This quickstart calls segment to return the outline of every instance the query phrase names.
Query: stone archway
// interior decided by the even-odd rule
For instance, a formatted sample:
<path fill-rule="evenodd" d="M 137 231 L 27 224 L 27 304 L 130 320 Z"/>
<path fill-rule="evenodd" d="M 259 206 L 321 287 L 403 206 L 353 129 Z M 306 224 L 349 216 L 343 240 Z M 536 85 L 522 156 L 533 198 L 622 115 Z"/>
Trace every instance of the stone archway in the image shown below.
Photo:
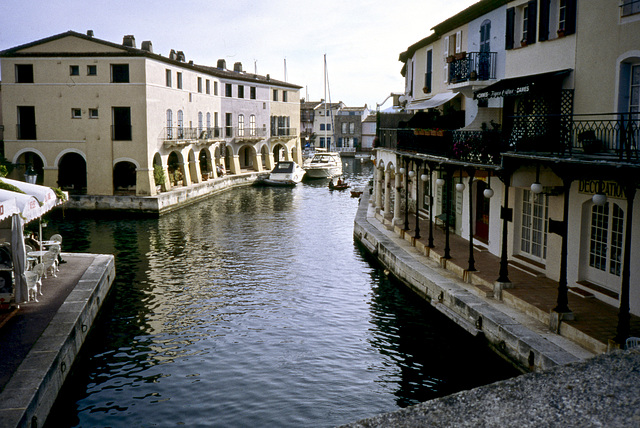
<path fill-rule="evenodd" d="M 74 152 L 70 152 L 63 155 L 58 162 L 58 176 L 57 185 L 63 190 L 67 191 L 71 194 L 86 194 L 87 184 L 87 167 L 86 162 L 83 156 Z"/>
<path fill-rule="evenodd" d="M 22 181 L 25 180 L 25 174 L 30 171 L 37 173 L 36 184 L 43 184 L 44 178 L 44 162 L 41 156 L 37 153 L 30 151 L 23 151 L 17 159 L 17 167 L 12 171 L 11 177 Z"/>
<path fill-rule="evenodd" d="M 114 164 L 113 175 L 113 183 L 114 195 L 136 195 L 136 166 L 131 162 L 125 161 L 121 161 Z"/>

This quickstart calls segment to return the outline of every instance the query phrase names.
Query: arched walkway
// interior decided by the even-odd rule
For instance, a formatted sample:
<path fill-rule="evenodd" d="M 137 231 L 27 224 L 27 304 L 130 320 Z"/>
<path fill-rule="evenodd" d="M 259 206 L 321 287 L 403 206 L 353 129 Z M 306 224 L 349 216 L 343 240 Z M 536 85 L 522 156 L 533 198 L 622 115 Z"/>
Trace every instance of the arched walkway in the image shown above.
<path fill-rule="evenodd" d="M 70 152 L 63 155 L 58 162 L 58 176 L 57 185 L 63 190 L 67 191 L 71 194 L 85 194 L 87 186 L 87 170 L 85 158 L 76 152 Z"/>
<path fill-rule="evenodd" d="M 136 166 L 131 162 L 125 161 L 121 161 L 116 163 L 113 170 L 113 182 L 114 194 L 119 195 L 135 195 L 136 187 Z"/>
<path fill-rule="evenodd" d="M 25 173 L 31 170 L 37 174 L 36 184 L 42 184 L 44 177 L 44 162 L 40 155 L 37 153 L 29 151 L 24 151 L 17 159 L 16 164 L 18 165 L 13 171 L 11 175 L 14 179 L 25 180 Z"/>

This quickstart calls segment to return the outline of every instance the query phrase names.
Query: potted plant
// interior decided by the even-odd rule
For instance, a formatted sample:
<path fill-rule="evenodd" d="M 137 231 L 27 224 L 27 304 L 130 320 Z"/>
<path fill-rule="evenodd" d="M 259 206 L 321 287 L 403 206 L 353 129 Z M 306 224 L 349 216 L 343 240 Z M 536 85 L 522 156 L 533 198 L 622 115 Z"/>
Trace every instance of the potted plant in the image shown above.
<path fill-rule="evenodd" d="M 455 53 L 454 58 L 456 60 L 461 60 L 466 58 L 466 52 Z"/>
<path fill-rule="evenodd" d="M 452 55 L 450 55 L 446 57 L 446 62 L 448 63 L 452 63 L 454 60 L 454 56 Z"/>
<path fill-rule="evenodd" d="M 560 38 L 565 36 L 565 30 L 563 29 L 558 29 L 557 32 L 558 37 Z"/>
<path fill-rule="evenodd" d="M 474 70 L 472 70 L 469 75 L 469 79 L 474 81 L 477 80 L 477 72 Z"/>
<path fill-rule="evenodd" d="M 183 182 L 183 175 L 180 169 L 176 169 L 173 174 L 173 182 L 174 186 L 182 186 Z"/>
<path fill-rule="evenodd" d="M 161 167 L 163 166 L 158 165 L 154 165 L 154 180 L 156 187 L 156 189 L 158 193 L 162 190 L 162 186 L 165 184 L 166 178 L 164 168 Z"/>
<path fill-rule="evenodd" d="M 527 45 L 527 39 L 525 38 L 523 38 L 520 43 L 522 47 L 526 47 Z"/>

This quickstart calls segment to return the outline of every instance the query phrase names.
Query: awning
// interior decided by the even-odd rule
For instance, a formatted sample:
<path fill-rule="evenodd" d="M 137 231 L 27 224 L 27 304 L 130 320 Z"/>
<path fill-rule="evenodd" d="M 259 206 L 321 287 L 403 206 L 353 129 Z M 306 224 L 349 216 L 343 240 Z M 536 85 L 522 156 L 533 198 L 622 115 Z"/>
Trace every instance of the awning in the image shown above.
<path fill-rule="evenodd" d="M 573 69 L 565 69 L 557 71 L 517 77 L 513 78 L 503 79 L 489 86 L 474 92 L 474 99 L 482 99 L 506 97 L 519 96 L 532 92 L 538 91 L 542 89 L 553 89 L 554 86 L 560 85 L 562 81 Z"/>
<path fill-rule="evenodd" d="M 34 196 L 40 203 L 43 209 L 43 213 L 62 203 L 63 201 L 59 199 L 52 188 L 45 186 L 27 183 L 27 182 L 10 179 L 2 177 L 0 180 L 16 187 L 28 195 Z"/>
<path fill-rule="evenodd" d="M 15 198 L 9 198 L 11 199 L 1 200 L 0 203 L 0 220 L 4 220 L 14 214 L 20 212 L 17 207 Z"/>
<path fill-rule="evenodd" d="M 0 201 L 5 201 L 14 199 L 17 210 L 24 218 L 26 223 L 42 216 L 47 210 L 43 209 L 38 201 L 35 197 L 28 195 L 7 190 L 0 189 Z"/>
<path fill-rule="evenodd" d="M 446 92 L 444 93 L 439 93 L 435 95 L 431 98 L 427 100 L 423 101 L 412 102 L 407 106 L 406 110 L 420 110 L 432 108 L 437 107 L 451 100 L 460 93 L 454 92 Z"/>

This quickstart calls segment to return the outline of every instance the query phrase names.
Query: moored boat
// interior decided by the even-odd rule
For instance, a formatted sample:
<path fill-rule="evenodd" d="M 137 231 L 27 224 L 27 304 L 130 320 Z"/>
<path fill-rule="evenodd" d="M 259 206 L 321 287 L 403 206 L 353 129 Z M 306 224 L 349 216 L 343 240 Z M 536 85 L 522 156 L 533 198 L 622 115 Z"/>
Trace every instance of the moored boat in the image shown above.
<path fill-rule="evenodd" d="M 261 184 L 273 186 L 293 186 L 302 181 L 306 171 L 293 161 L 281 161 L 276 164 L 273 170 L 269 173 L 268 177 L 260 179 L 257 184 Z"/>
<path fill-rule="evenodd" d="M 307 178 L 332 178 L 336 176 L 342 175 L 342 162 L 339 153 L 335 152 L 317 152 L 310 160 L 306 161 L 303 167 L 305 169 Z"/>

